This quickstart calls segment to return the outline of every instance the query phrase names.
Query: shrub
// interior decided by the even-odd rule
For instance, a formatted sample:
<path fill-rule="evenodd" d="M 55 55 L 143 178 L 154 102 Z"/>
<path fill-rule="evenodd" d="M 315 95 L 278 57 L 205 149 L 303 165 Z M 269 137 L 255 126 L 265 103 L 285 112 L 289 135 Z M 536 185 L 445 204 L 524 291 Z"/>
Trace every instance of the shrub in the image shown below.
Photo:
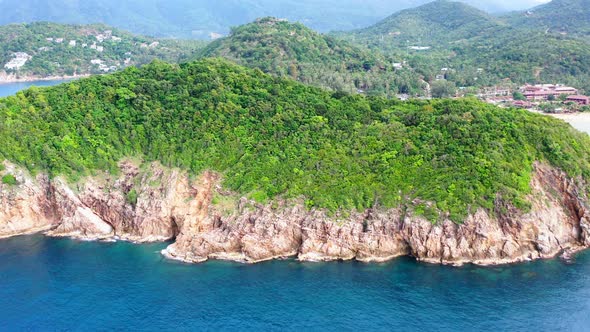
<path fill-rule="evenodd" d="M 138 197 L 137 191 L 134 189 L 132 189 L 127 193 L 126 198 L 127 203 L 132 205 L 134 207 L 136 206 Z"/>
<path fill-rule="evenodd" d="M 2 183 L 8 185 L 15 185 L 17 184 L 17 180 L 16 179 L 13 175 L 9 174 L 8 174 L 2 177 Z"/>

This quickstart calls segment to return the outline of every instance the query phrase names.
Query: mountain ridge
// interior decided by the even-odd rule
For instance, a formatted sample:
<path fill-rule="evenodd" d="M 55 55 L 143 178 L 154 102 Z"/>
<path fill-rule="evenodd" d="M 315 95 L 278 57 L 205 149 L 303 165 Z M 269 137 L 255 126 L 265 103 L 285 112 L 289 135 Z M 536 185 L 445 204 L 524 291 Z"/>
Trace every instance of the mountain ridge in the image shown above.
<path fill-rule="evenodd" d="M 356 38 L 367 38 L 367 36 L 380 35 L 382 39 L 387 38 L 393 41 L 399 40 L 398 44 L 409 43 L 413 45 L 421 42 L 427 45 L 433 42 L 449 42 L 468 38 L 482 34 L 491 29 L 504 26 L 501 21 L 485 12 L 462 2 L 445 0 L 437 0 L 418 7 L 401 11 L 393 14 L 374 25 L 367 28 L 351 32 Z"/>
<path fill-rule="evenodd" d="M 229 0 L 214 2 L 203 0 L 98 0 L 93 1 L 73 0 L 1 0 L 0 5 L 0 24 L 19 23 L 28 23 L 36 21 L 51 21 L 70 24 L 85 24 L 102 23 L 128 30 L 134 33 L 159 37 L 189 38 L 208 39 L 219 34 L 226 34 L 232 26 L 245 24 L 257 18 L 266 16 L 285 17 L 292 21 L 299 21 L 321 32 L 358 29 L 376 22 L 384 17 L 384 13 L 391 13 L 426 3 L 429 0 L 402 0 L 398 1 L 376 0 L 326 0 L 321 2 L 314 0 Z M 526 8 L 531 1 L 519 8 L 504 0 L 488 1 L 480 7 L 488 10 L 495 8 L 502 11 Z M 468 0 L 470 4 L 478 1 Z"/>

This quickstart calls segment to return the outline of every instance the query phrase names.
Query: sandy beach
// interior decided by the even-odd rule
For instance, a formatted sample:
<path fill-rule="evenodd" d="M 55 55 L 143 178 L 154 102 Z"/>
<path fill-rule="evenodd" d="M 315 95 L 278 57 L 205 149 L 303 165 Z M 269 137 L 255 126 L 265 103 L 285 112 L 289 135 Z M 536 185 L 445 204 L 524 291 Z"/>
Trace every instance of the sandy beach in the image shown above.
<path fill-rule="evenodd" d="M 573 127 L 579 130 L 590 134 L 590 113 L 574 113 L 570 114 L 546 114 L 565 121 L 572 125 Z"/>

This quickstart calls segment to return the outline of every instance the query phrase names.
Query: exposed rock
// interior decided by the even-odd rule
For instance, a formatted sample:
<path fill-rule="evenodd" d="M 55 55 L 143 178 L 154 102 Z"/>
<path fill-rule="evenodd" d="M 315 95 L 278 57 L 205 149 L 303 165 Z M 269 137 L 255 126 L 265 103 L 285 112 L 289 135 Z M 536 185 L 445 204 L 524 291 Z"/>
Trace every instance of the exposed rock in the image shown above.
<path fill-rule="evenodd" d="M 120 175 L 101 174 L 81 181 L 76 186 L 60 178 L 50 180 L 43 174 L 34 178 L 8 162 L 5 172 L 16 175 L 18 186 L 2 185 L 0 193 L 0 237 L 51 229 L 46 234 L 54 236 L 69 236 L 86 239 L 121 239 L 140 242 L 176 239 L 163 253 L 167 257 L 188 262 L 200 262 L 210 259 L 223 259 L 247 262 L 258 262 L 275 258 L 292 257 L 307 261 L 356 260 L 371 262 L 385 261 L 403 255 L 411 255 L 422 261 L 457 265 L 468 263 L 491 265 L 553 257 L 563 252 L 567 255 L 590 246 L 590 216 L 584 191 L 563 173 L 547 166 L 537 164 L 531 184 L 532 192 L 529 197 L 532 207 L 529 213 L 524 214 L 498 200 L 498 212 L 492 213 L 481 209 L 471 215 L 460 225 L 447 220 L 435 224 L 401 209 L 369 210 L 342 218 L 317 210 L 309 211 L 298 202 L 278 202 L 263 206 L 242 198 L 233 202 L 229 209 L 213 202 L 213 197 L 227 195 L 219 188 L 219 175 L 207 171 L 193 181 L 185 172 L 165 168 L 156 163 L 138 167 L 130 161 L 121 162 Z"/>
<path fill-rule="evenodd" d="M 39 175 L 33 179 L 27 172 L 8 163 L 4 163 L 5 169 L 2 173 L 13 174 L 17 180 L 18 185 L 12 186 L 0 183 L 0 238 L 32 233 L 50 229 L 56 225 L 57 221 L 52 203 L 49 180 L 46 175 Z"/>

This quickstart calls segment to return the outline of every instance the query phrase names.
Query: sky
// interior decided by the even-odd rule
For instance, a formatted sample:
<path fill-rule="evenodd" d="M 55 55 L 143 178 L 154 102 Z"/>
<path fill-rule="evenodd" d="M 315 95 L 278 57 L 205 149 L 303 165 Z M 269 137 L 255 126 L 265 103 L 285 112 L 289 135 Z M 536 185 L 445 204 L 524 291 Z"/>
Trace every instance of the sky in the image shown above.
<path fill-rule="evenodd" d="M 479 8 L 490 11 L 506 11 L 527 9 L 545 3 L 549 2 L 549 0 L 462 0 L 465 2 L 478 7 Z"/>
<path fill-rule="evenodd" d="M 353 30 L 367 27 L 400 10 L 419 6 L 433 0 L 0 0 L 0 24 L 41 21 L 47 21 L 63 23 L 104 23 L 136 33 L 161 37 L 192 38 L 208 39 L 211 34 L 228 34 L 230 27 L 248 23 L 259 17 L 270 16 L 283 17 L 293 21 L 298 21 L 320 32 Z M 461 0 L 469 4 L 491 13 L 504 13 L 510 11 L 529 9 L 548 0 Z"/>

